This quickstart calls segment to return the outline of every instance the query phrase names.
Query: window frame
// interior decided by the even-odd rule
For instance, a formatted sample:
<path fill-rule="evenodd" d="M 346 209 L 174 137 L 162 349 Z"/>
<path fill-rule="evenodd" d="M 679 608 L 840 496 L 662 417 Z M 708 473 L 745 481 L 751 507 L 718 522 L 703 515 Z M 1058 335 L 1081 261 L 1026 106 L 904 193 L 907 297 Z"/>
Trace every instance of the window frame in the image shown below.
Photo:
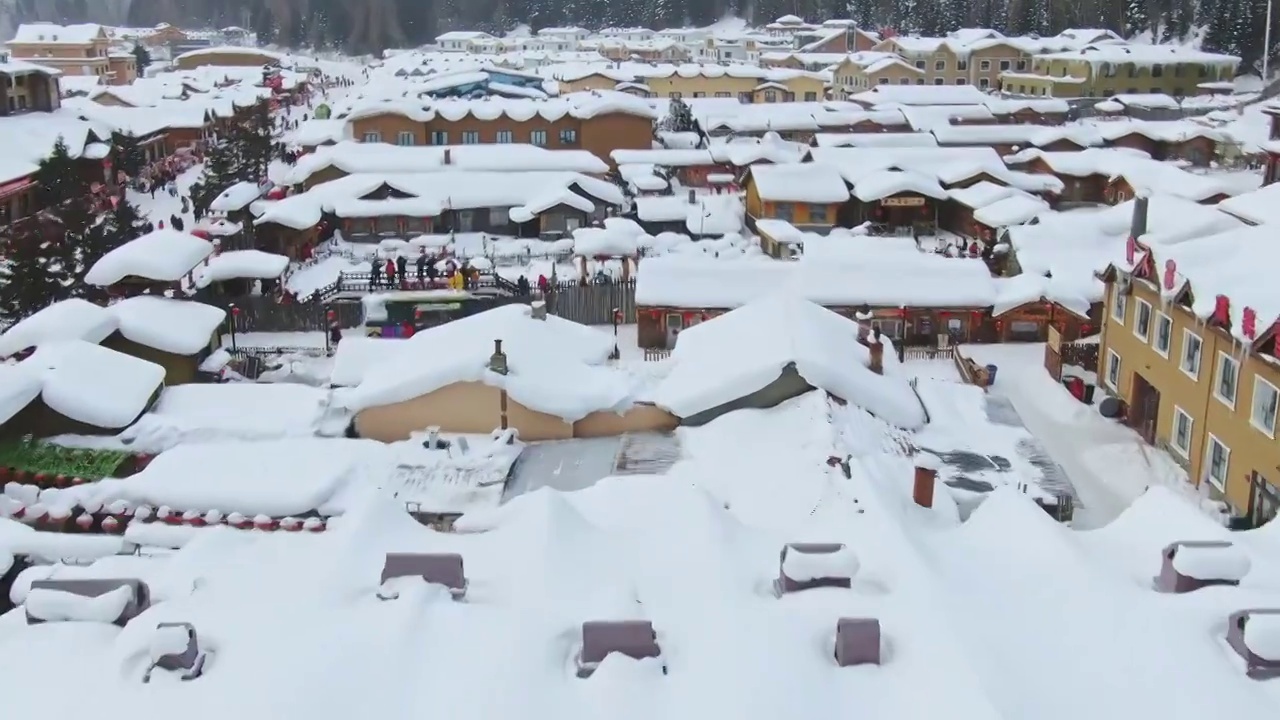
<path fill-rule="evenodd" d="M 1108 348 L 1107 353 L 1107 362 L 1104 372 L 1103 380 L 1107 387 L 1118 393 L 1119 382 L 1121 378 L 1122 358 L 1115 350 Z M 1112 379 L 1113 369 L 1115 377 Z"/>
<path fill-rule="evenodd" d="M 462 131 L 460 140 L 462 145 L 476 145 L 481 144 L 480 139 L 480 131 Z"/>
<path fill-rule="evenodd" d="M 1127 321 L 1128 307 L 1128 295 L 1122 292 L 1118 283 L 1113 283 L 1112 289 L 1111 318 L 1123 326 Z"/>
<path fill-rule="evenodd" d="M 361 142 L 368 143 L 381 143 L 381 133 L 377 131 L 368 131 L 362 133 L 362 138 Z"/>
<path fill-rule="evenodd" d="M 497 130 L 495 137 L 495 144 L 510 144 L 514 143 L 514 131 L 510 130 Z"/>
<path fill-rule="evenodd" d="M 1155 351 L 1165 359 L 1169 358 L 1172 345 L 1173 322 L 1170 316 L 1160 311 L 1156 311 L 1156 319 L 1154 331 L 1152 334 L 1152 346 Z M 1163 325 L 1167 327 L 1167 331 L 1165 347 L 1161 349 L 1158 344 L 1161 337 L 1160 327 Z"/>
<path fill-rule="evenodd" d="M 1150 342 L 1151 329 L 1151 323 L 1154 310 L 1150 303 L 1140 298 L 1137 298 L 1134 316 L 1133 333 L 1138 338 L 1145 344 Z M 1145 328 L 1143 327 L 1142 318 L 1142 313 L 1144 306 L 1146 310 L 1146 317 Z"/>
<path fill-rule="evenodd" d="M 530 131 L 530 145 L 541 147 L 546 147 L 548 142 L 548 137 L 546 129 L 536 129 Z"/>
<path fill-rule="evenodd" d="M 397 135 L 397 145 L 403 147 L 409 147 L 416 146 L 416 137 L 414 131 L 399 131 Z"/>
<path fill-rule="evenodd" d="M 1185 459 L 1189 460 L 1189 455 L 1192 443 L 1194 424 L 1194 418 L 1179 406 L 1175 405 L 1168 446 L 1178 455 Z M 1184 417 L 1186 421 L 1186 442 L 1185 447 L 1179 446 L 1178 433 L 1179 421 Z"/>
<path fill-rule="evenodd" d="M 1206 443 L 1203 473 L 1204 479 L 1221 492 L 1225 493 L 1227 481 L 1229 477 L 1231 449 L 1216 436 L 1210 432 Z M 1224 452 L 1222 479 L 1215 479 L 1212 474 L 1213 464 L 1213 450 L 1215 446 L 1222 448 Z"/>
<path fill-rule="evenodd" d="M 1233 410 L 1235 409 L 1239 391 L 1241 363 L 1226 352 L 1218 351 L 1218 361 L 1215 366 L 1214 380 L 1212 390 L 1213 396 L 1224 405 Z M 1234 373 L 1230 398 L 1222 393 L 1222 383 L 1225 376 L 1224 371 L 1228 364 L 1233 367 Z"/>
<path fill-rule="evenodd" d="M 1184 329 L 1183 334 L 1179 364 L 1179 369 L 1186 375 L 1194 380 L 1198 381 L 1203 362 L 1203 340 L 1200 336 L 1188 329 Z M 1186 362 L 1187 358 L 1188 338 L 1194 338 L 1196 342 L 1197 346 L 1196 364 L 1194 369 L 1188 369 Z"/>
<path fill-rule="evenodd" d="M 1276 437 L 1277 416 L 1280 412 L 1280 388 L 1256 373 L 1253 378 L 1253 390 L 1251 394 L 1250 423 L 1255 429 L 1272 439 Z M 1271 416 L 1271 425 L 1269 429 L 1258 422 L 1257 409 L 1258 392 L 1261 385 L 1265 385 L 1276 399 L 1276 409 L 1273 409 Z"/>

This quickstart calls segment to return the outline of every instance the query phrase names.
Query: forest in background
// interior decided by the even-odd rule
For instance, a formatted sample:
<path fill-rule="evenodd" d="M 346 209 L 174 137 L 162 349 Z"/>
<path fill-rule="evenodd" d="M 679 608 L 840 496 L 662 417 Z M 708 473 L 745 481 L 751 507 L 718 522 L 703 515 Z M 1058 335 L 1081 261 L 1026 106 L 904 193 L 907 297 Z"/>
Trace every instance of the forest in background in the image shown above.
<path fill-rule="evenodd" d="M 1203 48 L 1241 56 L 1244 70 L 1258 67 L 1263 54 L 1266 0 L 858 0 L 611 0 L 0 0 L 0 14 L 9 13 L 9 23 L 37 19 L 65 22 L 88 21 L 149 27 L 164 21 L 182 27 L 250 26 L 266 41 L 292 47 L 319 47 L 364 52 L 423 44 L 446 30 L 477 29 L 500 34 L 522 24 L 539 28 L 566 25 L 589 27 L 640 26 L 655 28 L 708 25 L 731 15 L 759 25 L 785 14 L 795 14 L 814 22 L 830 18 L 851 18 L 867 29 L 891 28 L 900 34 L 942 35 L 961 27 L 990 27 L 1009 34 L 1051 35 L 1068 28 L 1108 28 L 1129 37 L 1153 38 L 1161 42 L 1177 42 L 1199 35 Z M 1279 25 L 1273 17 L 1273 36 L 1280 43 Z"/>

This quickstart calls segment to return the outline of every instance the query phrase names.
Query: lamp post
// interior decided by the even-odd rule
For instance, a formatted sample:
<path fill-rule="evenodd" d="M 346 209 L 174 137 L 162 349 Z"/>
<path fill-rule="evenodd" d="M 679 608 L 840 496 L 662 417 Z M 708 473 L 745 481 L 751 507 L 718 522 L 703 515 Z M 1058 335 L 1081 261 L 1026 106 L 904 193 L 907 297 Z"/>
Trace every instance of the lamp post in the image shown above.
<path fill-rule="evenodd" d="M 229 321 L 230 327 L 231 349 L 233 355 L 237 351 L 236 340 L 236 321 L 240 312 L 240 308 L 234 303 L 230 305 L 231 316 Z"/>

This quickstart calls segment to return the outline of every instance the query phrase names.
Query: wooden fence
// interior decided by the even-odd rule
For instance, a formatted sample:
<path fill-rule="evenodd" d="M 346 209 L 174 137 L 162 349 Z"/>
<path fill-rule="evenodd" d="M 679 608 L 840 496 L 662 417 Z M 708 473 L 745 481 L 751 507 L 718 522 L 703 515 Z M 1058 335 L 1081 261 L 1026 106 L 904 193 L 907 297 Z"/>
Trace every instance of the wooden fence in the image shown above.
<path fill-rule="evenodd" d="M 206 301 L 227 309 L 234 322 L 236 332 L 299 332 L 328 330 L 328 312 L 333 311 L 339 327 L 348 328 L 363 324 L 363 308 L 360 302 L 303 302 L 283 303 L 272 296 L 244 296 L 235 298 L 215 299 Z"/>
<path fill-rule="evenodd" d="M 897 348 L 900 361 L 911 360 L 952 360 L 954 355 L 954 344 L 944 348 L 930 347 L 916 347 L 899 345 Z"/>
<path fill-rule="evenodd" d="M 1099 360 L 1100 343 L 1063 343 L 1058 347 L 1062 365 L 1071 365 L 1080 367 L 1088 372 L 1097 372 Z"/>
<path fill-rule="evenodd" d="M 611 325 L 614 321 L 614 310 L 620 310 L 622 314 L 621 324 L 633 324 L 637 323 L 635 280 L 614 282 L 581 284 L 576 282 L 560 283 L 548 297 L 548 307 L 551 313 L 568 320 L 587 325 Z"/>
<path fill-rule="evenodd" d="M 645 348 L 643 352 L 643 357 L 645 361 L 661 361 L 670 357 L 671 353 L 671 349 L 659 348 Z"/>

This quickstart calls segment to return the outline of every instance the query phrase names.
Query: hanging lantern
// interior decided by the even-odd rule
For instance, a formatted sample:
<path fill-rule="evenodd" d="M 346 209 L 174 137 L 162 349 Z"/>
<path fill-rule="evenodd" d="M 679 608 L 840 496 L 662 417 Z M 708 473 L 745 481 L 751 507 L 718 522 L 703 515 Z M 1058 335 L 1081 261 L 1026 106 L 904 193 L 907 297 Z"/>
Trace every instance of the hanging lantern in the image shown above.
<path fill-rule="evenodd" d="M 135 509 L 134 518 L 144 523 L 152 522 L 155 518 L 153 509 L 147 505 L 142 505 Z"/>
<path fill-rule="evenodd" d="M 1230 323 L 1229 308 L 1229 298 L 1224 295 L 1218 295 L 1215 299 L 1215 306 L 1212 317 L 1212 321 L 1223 327 L 1228 327 Z"/>
<path fill-rule="evenodd" d="M 1164 289 L 1167 291 L 1172 291 L 1175 283 L 1177 268 L 1176 262 L 1170 258 L 1165 264 L 1163 280 Z"/>
<path fill-rule="evenodd" d="M 94 519 L 92 515 L 85 513 L 87 514 L 82 514 L 76 517 L 74 521 L 75 525 L 82 531 L 88 532 L 94 524 Z"/>
<path fill-rule="evenodd" d="M 222 523 L 224 519 L 223 514 L 217 510 L 210 510 L 204 514 L 203 518 L 206 525 L 216 525 Z"/>
<path fill-rule="evenodd" d="M 1242 313 L 1242 324 L 1241 329 L 1244 336 L 1251 341 L 1256 340 L 1256 311 L 1251 307 L 1245 307 Z"/>
<path fill-rule="evenodd" d="M 303 524 L 303 529 L 310 532 L 322 532 L 326 530 L 326 521 L 321 518 L 312 517 L 305 520 Z"/>
<path fill-rule="evenodd" d="M 1136 256 L 1136 239 L 1131 236 L 1126 239 L 1126 262 L 1130 267 L 1134 264 Z"/>
<path fill-rule="evenodd" d="M 114 517 L 108 517 L 102 520 L 101 527 L 104 533 L 115 534 L 123 532 L 124 526 L 121 521 Z"/>
<path fill-rule="evenodd" d="M 279 526 L 281 530 L 292 532 L 297 532 L 302 530 L 303 522 L 301 519 L 293 517 L 285 517 L 279 521 Z"/>
<path fill-rule="evenodd" d="M 194 510 L 190 510 L 183 513 L 181 517 L 182 524 L 199 527 L 205 524 L 202 514 Z"/>
<path fill-rule="evenodd" d="M 264 531 L 273 531 L 278 528 L 278 524 L 276 520 L 268 516 L 260 514 L 254 517 L 253 524 L 254 528 Z"/>

